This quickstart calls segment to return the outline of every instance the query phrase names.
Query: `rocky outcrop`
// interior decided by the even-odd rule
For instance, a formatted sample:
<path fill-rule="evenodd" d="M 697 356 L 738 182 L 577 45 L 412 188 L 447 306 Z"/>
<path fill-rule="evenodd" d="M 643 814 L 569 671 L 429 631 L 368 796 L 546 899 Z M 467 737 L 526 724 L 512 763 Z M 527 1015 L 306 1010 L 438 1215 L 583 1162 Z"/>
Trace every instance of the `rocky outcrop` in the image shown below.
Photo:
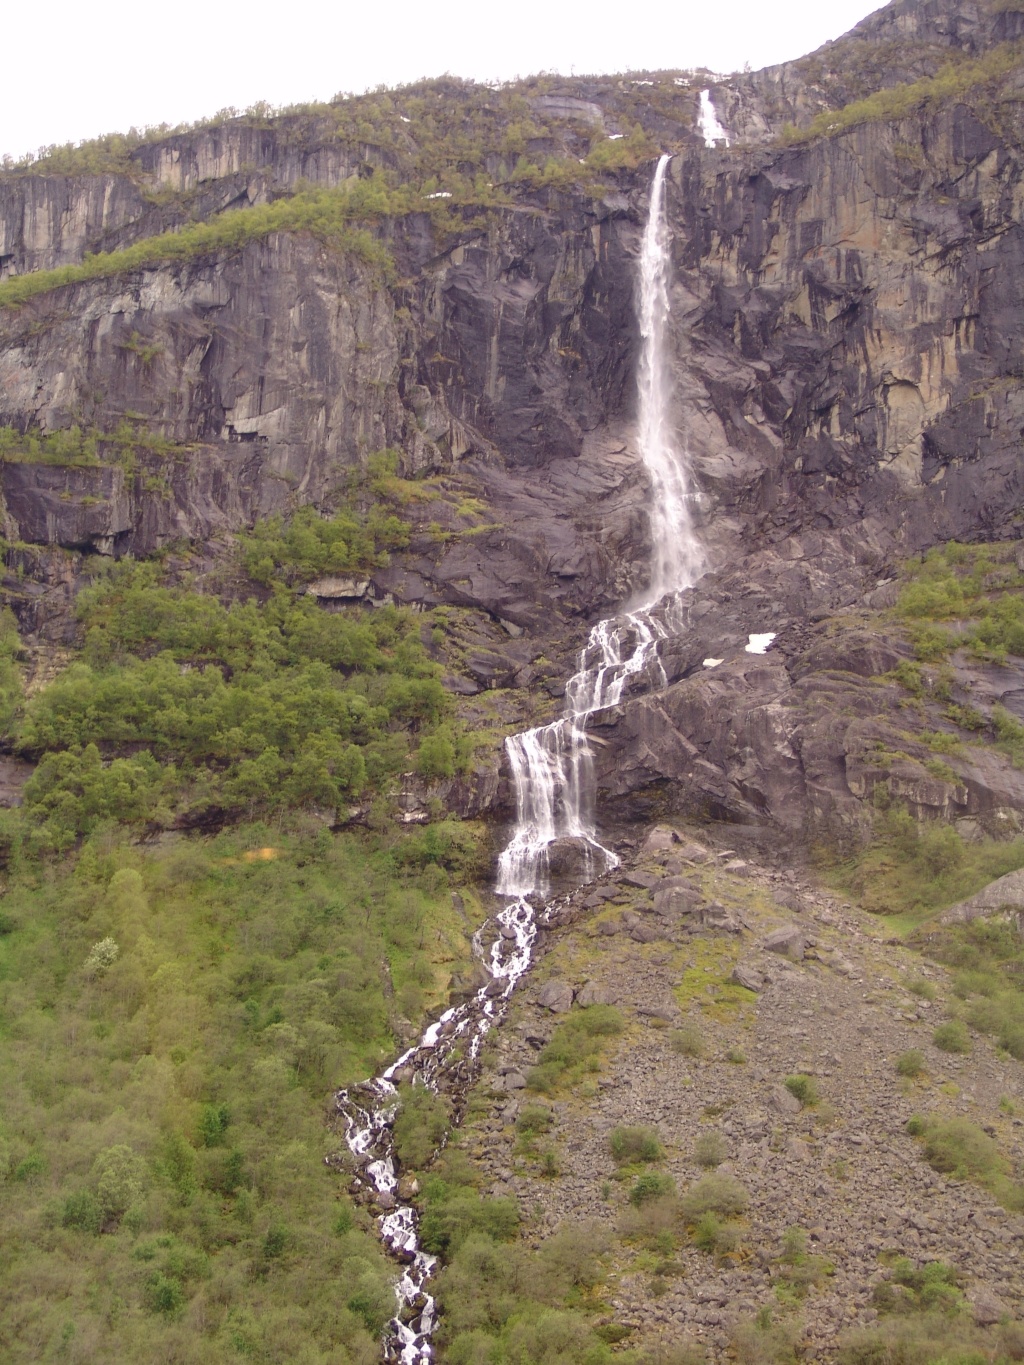
<path fill-rule="evenodd" d="M 689 630 L 663 650 L 668 686 L 599 719 L 597 769 L 603 795 L 623 815 L 681 809 L 791 830 L 863 828 L 865 803 L 880 783 L 919 814 L 989 825 L 1024 805 L 1020 779 L 999 757 L 972 752 L 938 776 L 925 748 L 900 738 L 887 719 L 900 694 L 881 678 L 901 661 L 900 645 L 874 631 L 836 643 L 819 624 L 859 602 L 883 607 L 897 558 L 940 540 L 1016 536 L 1021 495 L 1019 353 L 1024 326 L 1021 215 L 1023 102 L 1002 86 L 998 114 L 974 93 L 793 147 L 772 142 L 782 120 L 799 123 L 853 96 L 853 78 L 874 89 L 936 71 L 944 56 L 976 56 L 1014 38 L 1021 16 L 964 1 L 951 13 L 929 0 L 898 0 L 812 60 L 733 79 L 713 91 L 720 114 L 747 145 L 707 150 L 694 133 L 695 93 L 676 84 L 594 81 L 529 93 L 550 129 L 550 154 L 566 154 L 642 105 L 644 126 L 674 153 L 667 190 L 674 245 L 672 360 L 678 433 L 693 466 L 709 572 L 686 603 Z M 398 448 L 404 475 L 440 477 L 481 512 L 470 518 L 446 495 L 410 506 L 411 541 L 352 598 L 475 608 L 506 632 L 452 669 L 458 689 L 554 688 L 539 659 L 565 658 L 590 622 L 643 586 L 650 557 L 645 485 L 633 434 L 635 364 L 634 262 L 652 166 L 607 176 L 603 189 L 515 187 L 509 202 L 438 225 L 423 211 L 373 222 L 394 261 L 394 277 L 302 234 L 279 234 L 227 252 L 64 287 L 0 315 L 0 423 L 52 431 L 76 422 L 109 430 L 128 413 L 174 447 L 131 468 L 8 464 L 1 474 L 7 540 L 54 550 L 145 554 L 179 539 L 200 542 L 308 501 L 326 509 L 374 449 Z M 302 180 L 326 188 L 381 167 L 405 176 L 414 150 L 400 128 L 388 149 L 339 137 L 327 114 L 253 124 L 243 120 L 147 143 L 131 152 L 129 174 L 92 177 L 0 176 L 0 216 L 9 270 L 79 259 L 83 251 L 177 224 L 186 200 L 196 217 L 264 202 Z M 28 630 L 49 619 L 30 590 L 6 584 Z M 778 635 L 767 657 L 744 653 L 751 632 Z"/>

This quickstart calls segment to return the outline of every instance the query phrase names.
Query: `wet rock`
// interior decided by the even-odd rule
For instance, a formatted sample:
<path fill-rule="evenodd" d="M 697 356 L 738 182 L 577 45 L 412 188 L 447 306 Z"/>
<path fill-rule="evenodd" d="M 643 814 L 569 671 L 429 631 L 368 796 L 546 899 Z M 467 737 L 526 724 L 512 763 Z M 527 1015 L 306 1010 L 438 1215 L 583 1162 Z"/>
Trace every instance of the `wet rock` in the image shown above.
<path fill-rule="evenodd" d="M 763 945 L 765 950 L 782 956 L 792 961 L 799 962 L 803 960 L 806 942 L 806 937 L 804 933 L 798 926 L 788 925 L 774 931 L 765 938 Z"/>
<path fill-rule="evenodd" d="M 559 980 L 550 980 L 542 985 L 537 996 L 537 1004 L 553 1013 L 567 1013 L 571 1009 L 574 996 L 573 988 L 567 983 Z"/>

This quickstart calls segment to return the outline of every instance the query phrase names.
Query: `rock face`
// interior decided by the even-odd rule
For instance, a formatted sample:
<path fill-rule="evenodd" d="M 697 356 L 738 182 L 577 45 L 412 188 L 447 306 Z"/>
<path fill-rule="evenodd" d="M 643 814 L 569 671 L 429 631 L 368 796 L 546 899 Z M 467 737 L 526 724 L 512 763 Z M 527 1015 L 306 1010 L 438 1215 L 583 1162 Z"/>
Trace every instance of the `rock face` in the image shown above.
<path fill-rule="evenodd" d="M 669 83 L 634 106 L 652 139 L 673 152 L 666 195 L 674 249 L 671 355 L 679 443 L 690 452 L 709 571 L 686 601 L 689 630 L 664 651 L 668 686 L 599 717 L 595 766 L 602 799 L 626 819 L 674 809 L 801 834 L 824 829 L 856 836 L 877 783 L 916 812 L 984 827 L 1024 807 L 1022 778 L 996 756 L 951 762 L 941 776 L 888 725 L 896 690 L 881 679 L 905 659 L 902 645 L 868 629 L 834 638 L 820 623 L 855 604 L 890 605 L 894 560 L 941 540 L 1016 536 L 1020 527 L 1024 244 L 1020 224 L 1024 104 L 1010 74 L 995 109 L 979 87 L 807 139 L 811 119 L 870 93 L 934 74 L 949 57 L 982 58 L 1024 33 L 1024 14 L 965 1 L 898 0 L 804 61 L 720 82 L 712 96 L 739 146 L 708 150 L 695 132 L 696 96 Z M 146 554 L 176 541 L 205 542 L 307 501 L 326 508 L 371 451 L 396 447 L 404 475 L 444 474 L 485 511 L 471 535 L 430 506 L 408 548 L 349 593 L 328 585 L 322 598 L 471 607 L 519 634 L 469 660 L 463 691 L 532 686 L 539 656 L 566 654 L 591 622 L 644 584 L 650 552 L 646 486 L 632 430 L 637 349 L 633 268 L 653 168 L 649 162 L 607 178 L 601 190 L 516 187 L 506 202 L 439 234 L 424 211 L 373 221 L 394 262 L 394 276 L 303 234 L 281 232 L 230 250 L 54 289 L 0 315 L 0 424 L 52 432 L 78 422 L 109 431 L 128 414 L 173 445 L 174 455 L 143 456 L 137 469 L 9 462 L 0 472 L 6 540 L 40 548 L 28 577 L 5 584 L 26 631 L 66 637 L 79 553 Z M 224 209 L 261 206 L 302 182 L 327 189 L 382 168 L 400 174 L 398 151 L 339 139 L 315 117 L 256 128 L 242 120 L 138 147 L 126 175 L 0 175 L 0 274 L 64 265 Z M 562 128 L 552 153 L 573 148 L 572 120 L 606 132 L 621 111 L 622 82 L 572 84 L 531 98 Z M 777 639 L 766 656 L 745 653 L 748 634 L 772 631 Z M 1020 705 L 1024 680 L 1014 676 L 1004 693 Z M 794 146 L 778 138 L 784 122 L 796 125 Z M 494 782 L 494 809 L 508 794 Z"/>

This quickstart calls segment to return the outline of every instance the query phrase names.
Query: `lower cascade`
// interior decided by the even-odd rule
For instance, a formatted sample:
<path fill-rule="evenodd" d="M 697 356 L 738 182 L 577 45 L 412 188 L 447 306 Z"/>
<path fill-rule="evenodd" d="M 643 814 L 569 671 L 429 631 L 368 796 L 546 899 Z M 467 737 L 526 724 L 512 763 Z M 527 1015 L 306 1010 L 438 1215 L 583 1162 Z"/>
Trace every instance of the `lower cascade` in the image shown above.
<path fill-rule="evenodd" d="M 396 1197 L 399 1185 L 392 1134 L 400 1080 L 433 1087 L 470 1081 L 485 1033 L 503 1016 L 511 993 L 530 966 L 537 933 L 549 910 L 552 848 L 565 842 L 577 856 L 580 885 L 618 865 L 618 856 L 598 840 L 588 718 L 620 702 L 629 691 L 666 685 L 658 644 L 680 629 L 679 593 L 693 584 L 701 568 L 700 548 L 693 527 L 686 462 L 674 439 L 667 360 L 670 244 L 665 208 L 668 155 L 661 156 L 651 185 L 650 208 L 639 255 L 638 306 L 642 343 L 639 376 L 638 446 L 652 484 L 651 531 L 653 553 L 649 593 L 640 604 L 594 626 L 566 685 L 563 713 L 556 721 L 509 737 L 505 743 L 516 800 L 516 820 L 511 837 L 500 857 L 495 891 L 505 906 L 478 931 L 473 944 L 490 980 L 472 998 L 445 1011 L 408 1050 L 377 1077 L 337 1094 L 335 1103 L 362 1180 L 372 1186 L 386 1210 L 379 1219 L 381 1238 L 404 1268 L 396 1286 L 398 1308 L 384 1343 L 384 1359 L 406 1365 L 432 1360 L 436 1305 L 428 1287 L 437 1259 L 420 1248 L 415 1206 Z"/>

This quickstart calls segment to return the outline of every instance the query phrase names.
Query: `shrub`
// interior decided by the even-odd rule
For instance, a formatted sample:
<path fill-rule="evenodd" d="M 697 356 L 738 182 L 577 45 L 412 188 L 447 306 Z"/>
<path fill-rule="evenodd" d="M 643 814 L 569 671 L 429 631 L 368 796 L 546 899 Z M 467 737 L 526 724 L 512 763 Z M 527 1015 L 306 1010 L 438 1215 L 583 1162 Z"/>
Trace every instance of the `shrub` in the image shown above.
<path fill-rule="evenodd" d="M 519 1221 L 518 1207 L 513 1199 L 493 1199 L 481 1197 L 476 1191 L 462 1186 L 453 1186 L 436 1179 L 428 1182 L 425 1192 L 425 1206 L 420 1225 L 421 1242 L 425 1251 L 450 1259 L 468 1238 L 477 1233 L 483 1234 L 494 1241 L 506 1242 L 514 1239 Z"/>
<path fill-rule="evenodd" d="M 702 1167 L 715 1168 L 727 1159 L 727 1146 L 724 1136 L 715 1130 L 700 1135 L 695 1143 L 693 1155 L 696 1163 Z"/>
<path fill-rule="evenodd" d="M 687 1223 L 696 1223 L 700 1216 L 709 1212 L 726 1217 L 742 1213 L 748 1205 L 748 1194 L 742 1184 L 732 1176 L 713 1174 L 704 1177 L 689 1188 L 680 1200 L 680 1210 Z"/>
<path fill-rule="evenodd" d="M 900 1054 L 896 1062 L 896 1071 L 898 1075 L 911 1078 L 916 1077 L 925 1070 L 925 1060 L 923 1054 L 918 1049 L 910 1049 Z"/>
<path fill-rule="evenodd" d="M 936 1000 L 937 990 L 933 983 L 920 976 L 916 976 L 908 979 L 905 983 L 906 989 L 915 996 L 931 1001 Z"/>
<path fill-rule="evenodd" d="M 620 1033 L 625 1025 L 620 1012 L 613 1006 L 595 1005 L 585 1009 L 574 1010 L 559 1026 L 540 1055 L 538 1064 L 528 1074 L 528 1084 L 531 1089 L 550 1094 L 562 1084 L 571 1084 L 584 1073 L 599 1070 L 600 1058 L 608 1039 Z"/>
<path fill-rule="evenodd" d="M 937 1310 L 953 1314 L 958 1312 L 963 1303 L 963 1296 L 959 1291 L 957 1274 L 954 1268 L 940 1261 L 932 1261 L 917 1269 L 907 1258 L 899 1258 L 892 1267 L 890 1278 L 875 1287 L 872 1298 L 875 1306 L 880 1312 L 901 1314 Z"/>
<path fill-rule="evenodd" d="M 952 1054 L 968 1054 L 971 1050 L 971 1043 L 968 1031 L 964 1023 L 960 1020 L 953 1019 L 943 1023 L 934 1030 L 932 1038 L 934 1045 L 944 1052 Z"/>
<path fill-rule="evenodd" d="M 650 1201 L 661 1199 L 674 1193 L 675 1185 L 671 1176 L 666 1173 L 649 1171 L 639 1175 L 629 1193 L 629 1201 L 634 1207 L 639 1208 Z"/>
<path fill-rule="evenodd" d="M 90 1191 L 82 1190 L 67 1197 L 63 1206 L 61 1221 L 62 1226 L 98 1235 L 102 1227 L 103 1213 L 98 1200 Z"/>
<path fill-rule="evenodd" d="M 451 1110 L 448 1102 L 424 1085 L 400 1087 L 400 1107 L 393 1129 L 396 1154 L 403 1165 L 416 1168 L 425 1166 L 443 1142 L 451 1121 Z"/>
<path fill-rule="evenodd" d="M 703 1037 L 699 1028 L 695 1023 L 687 1022 L 670 1034 L 670 1045 L 675 1052 L 683 1056 L 698 1057 L 703 1055 L 704 1049 Z"/>
<path fill-rule="evenodd" d="M 694 1244 L 701 1250 L 714 1255 L 724 1255 L 735 1250 L 739 1244 L 740 1236 L 739 1229 L 723 1221 L 713 1212 L 702 1213 L 694 1225 L 693 1238 Z"/>
<path fill-rule="evenodd" d="M 786 1076 L 784 1083 L 787 1090 L 806 1108 L 818 1103 L 819 1093 L 816 1081 L 812 1076 L 802 1073 Z"/>
<path fill-rule="evenodd" d="M 657 1134 L 653 1129 L 642 1126 L 627 1126 L 614 1128 L 609 1137 L 609 1144 L 613 1158 L 620 1165 L 655 1162 L 663 1156 L 663 1150 Z"/>
<path fill-rule="evenodd" d="M 184 1307 L 185 1297 L 183 1287 L 179 1281 L 160 1272 L 155 1272 L 150 1278 L 147 1284 L 147 1299 L 151 1311 L 171 1316 L 175 1315 Z"/>
<path fill-rule="evenodd" d="M 523 1107 L 516 1120 L 516 1130 L 523 1138 L 531 1138 L 548 1132 L 554 1123 L 554 1116 L 551 1110 L 544 1105 L 534 1104 L 528 1104 Z"/>

